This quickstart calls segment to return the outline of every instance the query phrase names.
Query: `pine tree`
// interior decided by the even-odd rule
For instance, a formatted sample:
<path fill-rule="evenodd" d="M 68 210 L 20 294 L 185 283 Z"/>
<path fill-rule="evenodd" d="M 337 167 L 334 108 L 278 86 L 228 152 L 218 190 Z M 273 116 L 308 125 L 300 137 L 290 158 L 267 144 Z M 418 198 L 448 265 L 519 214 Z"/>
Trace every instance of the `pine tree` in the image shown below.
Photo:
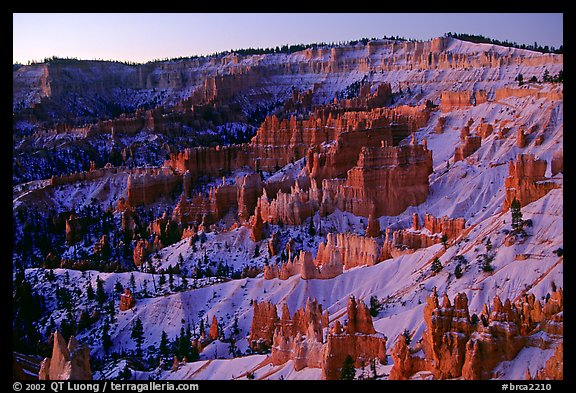
<path fill-rule="evenodd" d="M 313 217 L 311 217 L 310 220 L 309 224 L 308 233 L 310 237 L 314 237 L 316 233 L 316 231 L 313 222 Z"/>
<path fill-rule="evenodd" d="M 517 230 L 521 229 L 522 225 L 523 217 L 522 219 L 521 205 L 519 201 L 515 198 L 514 198 L 511 204 L 511 209 L 512 223 L 511 225 L 513 230 L 517 231 Z"/>
<path fill-rule="evenodd" d="M 441 241 L 445 249 L 447 249 L 448 239 L 447 235 L 444 232 L 441 239 Z"/>
<path fill-rule="evenodd" d="M 103 287 L 103 281 L 101 280 L 99 276 L 97 276 L 96 282 L 97 286 L 96 291 L 96 300 L 98 303 L 101 308 L 106 300 L 106 294 Z"/>
<path fill-rule="evenodd" d="M 455 269 L 454 274 L 457 279 L 462 277 L 463 274 L 462 269 L 460 264 L 458 264 Z"/>
<path fill-rule="evenodd" d="M 355 375 L 354 360 L 350 355 L 347 355 L 342 365 L 340 379 L 343 380 L 351 380 L 355 379 Z"/>
<path fill-rule="evenodd" d="M 91 325 L 89 314 L 87 308 L 80 313 L 80 317 L 78 322 L 78 326 L 77 328 L 78 332 L 82 332 L 85 329 Z"/>
<path fill-rule="evenodd" d="M 443 269 L 443 267 L 438 257 L 435 257 L 432 263 L 431 269 L 434 273 L 438 273 L 439 272 Z"/>
<path fill-rule="evenodd" d="M 109 334 L 109 321 L 106 321 L 103 325 L 101 337 L 101 341 L 105 352 L 107 355 L 109 350 L 112 345 L 112 341 Z"/>
<path fill-rule="evenodd" d="M 142 321 L 138 317 L 132 325 L 131 330 L 131 338 L 133 338 L 136 344 L 136 350 L 138 355 L 141 355 L 141 346 L 144 340 L 144 333 Z"/>
<path fill-rule="evenodd" d="M 166 279 L 164 274 L 161 274 L 159 280 L 159 285 L 160 287 L 164 285 L 166 283 Z"/>
<path fill-rule="evenodd" d="M 161 338 L 159 346 L 159 350 L 161 354 L 163 357 L 167 357 L 169 354 L 169 343 L 167 335 L 167 333 L 163 330 L 161 334 Z"/>
<path fill-rule="evenodd" d="M 376 317 L 381 308 L 381 305 L 376 296 L 371 296 L 370 301 L 370 312 L 371 316 Z"/>
<path fill-rule="evenodd" d="M 135 295 L 136 291 L 136 287 L 135 278 L 133 273 L 130 274 L 129 285 L 131 290 Z"/>
<path fill-rule="evenodd" d="M 95 296 L 95 294 L 92 286 L 90 281 L 89 280 L 86 292 L 86 296 L 88 300 L 93 300 Z"/>
<path fill-rule="evenodd" d="M 117 294 L 121 294 L 122 293 L 124 289 L 121 283 L 117 280 L 115 283 L 114 289 Z"/>

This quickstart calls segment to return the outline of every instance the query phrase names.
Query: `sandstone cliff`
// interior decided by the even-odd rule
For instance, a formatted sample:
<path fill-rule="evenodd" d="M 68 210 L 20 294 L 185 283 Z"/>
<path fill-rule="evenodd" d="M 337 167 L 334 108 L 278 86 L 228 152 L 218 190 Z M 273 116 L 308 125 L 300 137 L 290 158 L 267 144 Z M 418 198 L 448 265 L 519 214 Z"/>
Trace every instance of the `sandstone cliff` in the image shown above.
<path fill-rule="evenodd" d="M 73 335 L 67 345 L 63 337 L 60 332 L 56 331 L 53 335 L 53 345 L 52 356 L 43 360 L 40 367 L 39 376 L 39 380 L 92 380 L 92 373 L 90 367 L 90 349 L 86 346 L 79 344 Z"/>
<path fill-rule="evenodd" d="M 525 206 L 530 203 L 541 198 L 551 190 L 560 187 L 557 183 L 545 177 L 547 162 L 544 160 L 535 159 L 534 155 L 528 154 L 517 154 L 515 162 L 509 162 L 509 174 L 505 181 L 506 194 L 503 206 L 503 211 L 507 211 L 515 197 L 520 202 L 521 206 Z"/>
<path fill-rule="evenodd" d="M 436 379 L 452 378 L 477 379 L 487 379 L 495 377 L 493 370 L 500 362 L 513 360 L 523 347 L 560 348 L 563 334 L 563 292 L 559 288 L 550 298 L 544 306 L 530 294 L 525 294 L 514 302 L 507 299 L 504 303 L 495 295 L 492 307 L 485 305 L 481 314 L 470 317 L 466 294 L 456 294 L 453 305 L 445 294 L 441 306 L 436 291 L 428 298 L 424 311 L 424 318 L 426 326 L 421 342 L 417 343 L 414 349 L 408 349 L 404 336 L 400 336 L 392 352 L 395 363 L 390 375 L 390 379 L 406 379 L 418 371 L 426 370 L 432 373 Z M 563 362 L 559 355 L 561 349 L 557 349 L 541 372 L 552 378 L 559 373 L 549 370 L 552 365 L 556 367 Z M 423 350 L 424 358 L 418 354 L 419 347 Z M 546 332 L 542 336 L 539 332 Z"/>

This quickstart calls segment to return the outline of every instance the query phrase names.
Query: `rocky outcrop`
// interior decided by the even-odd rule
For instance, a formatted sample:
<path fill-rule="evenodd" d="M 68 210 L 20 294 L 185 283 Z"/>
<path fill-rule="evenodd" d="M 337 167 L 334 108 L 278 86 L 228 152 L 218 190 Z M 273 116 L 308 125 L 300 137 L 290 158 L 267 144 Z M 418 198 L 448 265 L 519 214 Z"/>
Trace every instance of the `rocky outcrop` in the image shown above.
<path fill-rule="evenodd" d="M 362 236 L 351 233 L 328 233 L 326 243 L 320 243 L 314 263 L 317 266 L 327 266 L 332 265 L 334 260 L 341 261 L 345 270 L 359 266 L 371 266 L 377 263 L 380 255 L 380 247 L 376 239 Z"/>
<path fill-rule="evenodd" d="M 368 309 L 361 300 L 358 304 L 353 296 L 349 300 L 347 310 L 348 319 L 345 332 L 341 332 L 339 328 L 335 328 L 328 336 L 324 352 L 322 368 L 322 379 L 339 379 L 342 366 L 345 358 L 349 355 L 354 359 L 354 364 L 357 368 L 368 365 L 372 359 L 378 360 L 382 364 L 386 364 L 386 339 L 380 334 L 375 332 Z"/>
<path fill-rule="evenodd" d="M 433 216 L 433 215 L 426 213 L 424 216 L 424 228 L 429 231 L 433 234 L 445 234 L 449 240 L 453 240 L 457 238 L 465 229 L 466 221 L 464 218 L 449 218 L 446 216 L 439 218 Z"/>
<path fill-rule="evenodd" d="M 551 165 L 551 172 L 552 176 L 554 176 L 559 173 L 563 172 L 563 150 L 561 150 L 554 153 L 552 158 Z"/>
<path fill-rule="evenodd" d="M 381 232 L 379 220 L 374 218 L 373 215 L 369 215 L 368 220 L 368 222 L 366 230 L 366 236 L 369 237 L 379 237 Z"/>
<path fill-rule="evenodd" d="M 430 368 L 425 358 L 416 355 L 416 353 L 421 352 L 421 348 L 415 349 L 409 348 L 406 335 L 399 335 L 395 344 L 390 353 L 394 363 L 389 375 L 389 380 L 406 380 L 417 372 Z"/>
<path fill-rule="evenodd" d="M 395 147 L 388 146 L 370 147 L 363 147 L 356 166 L 348 171 L 346 180 L 334 179 L 323 180 L 322 187 L 323 191 L 321 213 L 332 213 L 336 208 L 369 218 L 370 213 L 375 216 L 390 215 L 398 215 L 408 207 L 417 205 L 425 201 L 429 190 L 428 176 L 432 173 L 432 153 L 423 145 L 410 145 Z"/>
<path fill-rule="evenodd" d="M 505 181 L 506 194 L 503 206 L 503 211 L 507 211 L 515 197 L 520 203 L 522 207 L 543 197 L 552 189 L 559 188 L 558 184 L 544 176 L 546 171 L 547 164 L 546 160 L 535 159 L 534 155 L 530 154 L 517 154 L 515 162 L 509 162 L 509 173 Z"/>
<path fill-rule="evenodd" d="M 282 310 L 282 317 L 275 330 L 271 358 L 273 365 L 279 365 L 284 364 L 289 360 L 293 360 L 295 370 L 298 371 L 306 367 L 320 368 L 322 363 L 323 341 L 323 328 L 328 326 L 328 312 L 322 313 L 322 306 L 315 300 L 308 298 L 304 309 L 298 309 L 291 319 L 288 307 L 284 302 Z"/>
<path fill-rule="evenodd" d="M 455 148 L 453 160 L 454 162 L 461 161 L 472 154 L 480 148 L 482 138 L 479 136 L 465 136 L 464 141 L 460 145 Z"/>
<path fill-rule="evenodd" d="M 217 340 L 219 337 L 219 328 L 218 321 L 215 315 L 214 315 L 212 319 L 210 328 L 209 332 L 209 336 L 211 340 Z"/>
<path fill-rule="evenodd" d="M 238 144 L 238 145 L 207 147 L 199 147 L 186 149 L 182 152 L 170 154 L 169 159 L 165 161 L 164 166 L 172 169 L 177 173 L 181 173 L 190 172 L 190 181 L 193 183 L 202 177 L 214 177 L 219 178 L 243 166 L 249 165 L 251 156 L 247 144 Z"/>
<path fill-rule="evenodd" d="M 278 279 L 285 280 L 294 275 L 300 274 L 302 279 L 327 279 L 335 277 L 343 273 L 344 269 L 348 269 L 359 266 L 372 266 L 380 260 L 380 246 L 376 239 L 348 233 L 328 233 L 326 243 L 320 243 L 317 252 L 316 258 L 312 259 L 312 254 L 308 251 L 303 251 L 291 258 L 292 251 L 289 255 L 288 260 L 278 265 L 271 264 L 264 267 L 264 279 Z"/>
<path fill-rule="evenodd" d="M 351 355 L 355 360 L 355 366 L 368 365 L 371 360 L 378 360 L 384 365 L 386 361 L 386 339 L 380 334 L 375 332 L 369 311 L 362 301 L 358 303 L 352 296 L 348 303 L 347 312 L 348 318 L 345 332 L 342 328 L 340 321 L 336 320 L 326 339 L 324 333 L 328 326 L 329 317 L 328 312 L 322 312 L 322 306 L 315 300 L 308 298 L 304 309 L 297 310 L 291 318 L 287 304 L 283 304 L 281 319 L 275 318 L 270 319 L 269 315 L 276 315 L 276 308 L 272 306 L 266 306 L 266 319 L 274 329 L 271 359 L 272 364 L 278 366 L 292 359 L 296 372 L 306 367 L 322 368 L 322 379 L 339 379 L 342 365 L 347 355 Z M 262 315 L 259 310 L 258 323 L 252 322 L 253 329 L 260 329 L 262 322 Z"/>
<path fill-rule="evenodd" d="M 182 183 L 182 177 L 174 174 L 168 169 L 163 168 L 158 170 L 149 170 L 148 173 L 138 174 L 131 174 L 128 176 L 127 189 L 127 203 L 132 206 L 145 205 L 152 203 L 162 196 L 170 196 L 175 189 Z"/>
<path fill-rule="evenodd" d="M 447 118 L 443 116 L 442 116 L 438 118 L 437 123 L 434 128 L 435 133 L 437 134 L 441 134 L 443 133 Z"/>
<path fill-rule="evenodd" d="M 546 91 L 542 91 L 524 86 L 519 88 L 507 87 L 503 87 L 495 89 L 495 100 L 498 101 L 505 99 L 509 97 L 516 97 L 521 98 L 531 96 L 537 99 L 541 99 L 542 98 L 552 100 L 563 100 L 563 91 L 554 89 Z"/>
<path fill-rule="evenodd" d="M 263 191 L 263 186 L 260 175 L 255 173 L 238 177 L 236 181 L 237 195 L 238 217 L 240 222 L 247 221 L 251 215 L 253 215 L 259 198 Z"/>
<path fill-rule="evenodd" d="M 265 351 L 272 346 L 274 333 L 276 325 L 279 320 L 277 313 L 276 306 L 269 302 L 258 303 L 255 299 L 253 302 L 253 317 L 250 329 L 249 342 L 250 348 L 255 352 Z"/>
<path fill-rule="evenodd" d="M 484 119 L 481 119 L 481 122 L 476 131 L 476 135 L 481 137 L 483 139 L 487 138 L 489 136 L 493 133 L 494 129 L 493 125 L 489 123 L 484 122 Z"/>
<path fill-rule="evenodd" d="M 39 375 L 39 380 L 92 380 L 92 374 L 90 366 L 90 351 L 89 347 L 79 344 L 74 336 L 71 337 L 67 346 L 63 337 L 60 332 L 56 331 L 53 335 L 53 345 L 52 356 L 44 359 L 41 364 Z"/>
<path fill-rule="evenodd" d="M 444 113 L 454 110 L 466 108 L 472 105 L 472 101 L 473 93 L 470 91 L 443 91 L 440 96 L 440 110 Z"/>
<path fill-rule="evenodd" d="M 254 215 L 251 220 L 250 227 L 250 236 L 253 242 L 258 242 L 263 239 L 263 222 L 260 211 L 260 207 L 257 207 Z"/>
<path fill-rule="evenodd" d="M 442 241 L 442 236 L 446 235 L 448 241 L 454 240 L 464 231 L 466 222 L 464 218 L 456 218 L 452 219 L 445 216 L 441 218 L 437 218 L 430 214 L 426 213 L 424 217 L 424 227 L 422 228 L 419 223 L 418 214 L 414 212 L 413 217 L 413 223 L 411 228 L 393 231 L 389 228 L 387 228 L 384 242 L 381 253 L 380 259 L 383 260 L 397 257 L 398 256 L 411 253 L 418 249 L 429 247 Z"/>
<path fill-rule="evenodd" d="M 135 307 L 136 303 L 136 299 L 135 298 L 132 294 L 129 288 L 125 288 L 124 291 L 125 292 L 120 295 L 119 310 L 121 311 L 125 311 Z"/>
<path fill-rule="evenodd" d="M 521 126 L 517 128 L 517 135 L 516 142 L 518 147 L 520 148 L 524 148 L 527 144 L 527 137 L 525 131 L 525 127 Z"/>
<path fill-rule="evenodd" d="M 66 244 L 69 246 L 73 245 L 82 240 L 83 234 L 83 229 L 84 225 L 83 224 L 84 220 L 82 218 L 78 218 L 73 212 L 65 222 L 65 230 Z"/>
<path fill-rule="evenodd" d="M 427 328 L 423 334 L 423 349 L 427 358 L 431 360 L 435 367 L 432 371 L 437 379 L 454 378 L 460 376 L 461 370 L 464 363 L 464 356 L 466 348 L 466 344 L 472 328 L 469 321 L 468 300 L 465 294 L 457 294 L 454 300 L 454 305 L 451 305 L 450 301 L 445 294 L 442 306 L 439 305 L 438 298 L 434 293 L 427 301 L 424 311 L 424 318 Z"/>
<path fill-rule="evenodd" d="M 313 216 L 315 212 L 319 209 L 319 197 L 320 193 L 314 182 L 309 189 L 301 189 L 297 182 L 291 189 L 290 193 L 278 192 L 275 199 L 270 200 L 265 189 L 258 200 L 257 204 L 262 216 L 263 221 L 275 224 L 301 225 L 306 218 Z"/>
<path fill-rule="evenodd" d="M 482 313 L 477 316 L 470 317 L 466 295 L 462 293 L 455 296 L 453 306 L 445 294 L 441 307 L 435 290 L 428 299 L 424 311 L 424 318 L 426 326 L 422 339 L 413 349 L 408 349 L 401 335 L 392 353 L 395 363 L 390 375 L 392 379 L 408 379 L 415 371 L 426 370 L 430 372 L 438 379 L 451 378 L 478 379 L 494 378 L 493 370 L 500 362 L 513 360 L 523 347 L 537 347 L 544 349 L 561 345 L 563 333 L 562 323 L 563 293 L 560 289 L 555 291 L 544 306 L 531 294 L 525 294 L 513 302 L 507 299 L 504 303 L 496 295 L 491 308 L 484 304 Z M 556 366 L 563 361 L 555 353 L 547 362 Z M 420 347 L 424 351 L 424 358 L 417 354 Z M 538 332 L 545 332 L 544 336 Z"/>

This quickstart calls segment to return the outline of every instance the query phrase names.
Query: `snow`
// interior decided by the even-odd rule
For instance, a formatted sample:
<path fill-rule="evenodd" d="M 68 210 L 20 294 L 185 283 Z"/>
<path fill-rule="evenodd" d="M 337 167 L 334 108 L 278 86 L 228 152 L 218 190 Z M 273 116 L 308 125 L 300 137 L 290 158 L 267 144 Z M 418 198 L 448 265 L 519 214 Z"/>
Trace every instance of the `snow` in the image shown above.
<path fill-rule="evenodd" d="M 51 316 L 57 326 L 65 317 L 65 311 L 58 307 L 54 292 L 56 284 L 72 293 L 75 317 L 83 309 L 94 310 L 97 304 L 84 296 L 89 282 L 95 290 L 97 277 L 103 280 L 105 292 L 115 301 L 116 313 L 110 331 L 114 351 L 131 351 L 136 347 L 130 335 L 133 322 L 140 317 L 144 326 L 144 349 L 158 345 L 163 330 L 172 340 L 184 325 L 190 325 L 194 334 L 198 333 L 200 320 L 208 323 L 216 316 L 226 338 L 232 336 L 234 319 L 238 320 L 239 333 L 233 337 L 242 356 L 230 359 L 229 344 L 220 340 L 210 343 L 201 354 L 199 361 L 181 365 L 179 370 L 132 371 L 134 379 L 246 379 L 246 372 L 253 371 L 256 379 L 321 379 L 321 370 L 308 368 L 295 372 L 292 361 L 280 366 L 269 364 L 269 355 L 249 354 L 247 338 L 253 314 L 251 301 L 272 301 L 281 311 L 281 304 L 286 302 L 292 315 L 309 298 L 315 298 L 330 314 L 330 322 L 345 321 L 347 301 L 351 295 L 368 304 L 371 295 L 383 302 L 383 309 L 373 318 L 376 331 L 388 339 L 387 348 L 392 348 L 400 334 L 407 328 L 415 343 L 421 338 L 425 327 L 422 315 L 426 299 L 435 287 L 440 297 L 446 292 L 451 301 L 458 292 L 467 294 L 471 314 L 480 312 L 485 303 L 491 304 L 494 297 L 515 299 L 525 293 L 532 293 L 542 301 L 555 285 L 563 288 L 563 259 L 553 252 L 563 245 L 563 174 L 553 179 L 561 187 L 522 208 L 523 218 L 533 220 L 526 239 L 505 247 L 505 231 L 510 229 L 510 212 L 502 212 L 508 163 L 520 153 L 530 153 L 548 162 L 547 177 L 552 157 L 563 143 L 563 103 L 529 97 L 510 97 L 498 102 L 489 102 L 448 113 L 432 112 L 429 124 L 416 132 L 417 141 L 426 139 L 433 156 L 434 173 L 430 177 L 430 192 L 424 204 L 408 207 L 401 215 L 379 217 L 381 228 L 409 228 L 413 213 L 465 218 L 471 231 L 446 250 L 439 244 L 367 267 L 356 267 L 330 280 L 302 280 L 298 275 L 285 280 L 264 280 L 262 276 L 234 280 L 188 279 L 189 287 L 182 291 L 170 290 L 168 283 L 159 288 L 160 275 L 140 272 L 108 273 L 54 269 L 55 282 L 48 282 L 45 269 L 27 269 L 26 274 L 36 292 L 44 298 L 46 314 L 38 323 L 39 331 L 44 331 Z M 430 98 L 437 104 L 442 90 L 485 89 L 492 98 L 496 88 L 515 85 L 516 74 L 541 75 L 544 67 L 523 65 L 489 69 L 403 69 L 374 73 L 368 80 L 391 83 L 395 91 L 400 86 L 422 86 L 422 93 L 398 99 L 400 103 L 418 104 Z M 263 267 L 265 261 L 276 263 L 268 254 L 267 239 L 254 244 L 247 227 L 207 233 L 205 242 L 195 242 L 196 252 L 186 238 L 161 250 L 151 258 L 156 268 L 165 269 L 176 264 L 180 254 L 189 273 L 206 255 L 213 272 L 220 261 L 238 271 L 247 266 Z M 111 174 L 93 181 L 54 187 L 41 180 L 13 187 L 13 207 L 41 206 L 62 212 L 95 202 L 104 207 L 113 206 L 126 192 L 127 174 Z M 323 81 L 315 96 L 315 103 L 331 100 L 336 92 L 364 77 L 366 73 L 355 71 L 348 73 L 282 75 L 271 77 L 259 88 L 238 97 L 248 108 L 257 101 L 252 97 L 267 93 L 276 100 L 284 97 L 292 84 L 304 89 Z M 267 233 L 279 230 L 281 245 L 293 237 L 296 248 L 310 251 L 315 255 L 319 244 L 330 231 L 364 234 L 367 219 L 337 210 L 322 219 L 317 213 L 312 219 L 320 232 L 312 238 L 307 235 L 308 219 L 299 227 L 267 225 Z M 460 131 L 471 117 L 474 121 L 470 131 L 473 135 L 481 120 L 493 124 L 508 122 L 512 128 L 503 140 L 496 139 L 497 127 L 477 151 L 463 161 L 452 163 L 453 150 L 460 144 Z M 503 379 L 523 378 L 527 366 L 533 375 L 553 352 L 528 346 L 523 349 L 513 361 L 501 363 L 496 370 Z M 537 56 L 535 52 L 449 40 L 448 51 L 481 55 L 486 51 L 529 57 Z M 304 57 L 303 51 L 287 55 L 240 56 L 240 66 L 273 65 L 279 60 L 293 66 Z M 113 292 L 116 280 L 128 288 L 132 274 L 136 284 L 137 305 L 132 310 L 118 311 L 119 294 Z M 100 338 L 105 317 L 78 335 L 78 340 L 90 344 L 92 357 L 105 355 Z M 516 130 L 521 124 L 529 128 L 536 123 L 545 136 L 544 143 L 536 147 L 531 134 L 527 148 L 516 147 Z M 305 164 L 302 158 L 273 174 L 264 174 L 268 181 L 296 178 Z M 122 359 L 94 376 L 98 378 L 113 377 L 128 363 Z M 481 272 L 477 258 L 487 253 L 493 255 L 493 273 Z M 143 102 L 153 95 L 143 90 L 140 96 L 129 98 L 130 91 L 114 91 L 122 100 Z M 159 143 L 162 137 L 143 132 L 133 137 L 133 141 Z M 364 46 L 358 46 L 343 55 L 349 59 L 360 59 L 367 54 Z M 204 60 L 198 60 L 197 68 L 208 75 L 219 68 Z M 43 139 L 56 146 L 76 137 L 58 135 Z M 433 129 L 439 116 L 447 116 L 444 133 L 436 134 Z M 463 275 L 459 280 L 453 275 L 460 254 L 469 262 L 462 264 Z M 388 47 L 377 50 L 372 57 L 376 63 L 391 55 Z M 437 274 L 431 274 L 430 263 L 437 255 L 444 268 Z M 167 101 L 180 99 L 178 91 L 165 89 L 161 99 Z M 234 182 L 237 177 L 254 171 L 244 168 L 228 176 L 225 182 Z M 400 45 L 396 56 L 401 65 L 405 65 L 404 48 Z M 559 63 L 547 66 L 551 74 L 557 73 L 564 65 Z M 377 370 L 385 378 L 391 367 L 390 362 Z M 330 61 L 328 51 L 312 61 Z M 159 65 L 152 73 L 158 78 L 165 77 Z M 231 125 L 234 134 L 244 129 L 242 124 Z M 430 373 L 419 373 L 414 379 L 429 379 Z M 204 190 L 223 181 L 216 179 L 205 185 Z M 141 298 L 146 279 L 149 295 Z M 493 246 L 489 253 L 485 244 L 488 237 Z M 173 67 L 186 64 L 174 62 L 164 66 Z M 181 92 L 190 93 L 195 82 Z M 260 255 L 254 258 L 255 247 L 259 247 Z M 179 286 L 181 278 L 175 275 L 175 285 Z M 527 256 L 525 260 L 515 258 L 521 254 Z M 167 202 L 154 205 L 159 209 Z"/>

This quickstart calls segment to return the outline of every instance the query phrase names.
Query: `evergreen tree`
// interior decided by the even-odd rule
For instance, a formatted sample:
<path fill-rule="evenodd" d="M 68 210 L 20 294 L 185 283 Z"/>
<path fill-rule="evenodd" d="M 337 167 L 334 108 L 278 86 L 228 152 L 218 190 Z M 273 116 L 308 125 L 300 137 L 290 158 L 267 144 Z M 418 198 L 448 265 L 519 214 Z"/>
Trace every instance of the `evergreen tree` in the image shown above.
<path fill-rule="evenodd" d="M 486 250 L 489 251 L 491 251 L 492 247 L 492 244 L 490 238 L 488 238 L 488 239 L 485 246 L 486 246 Z"/>
<path fill-rule="evenodd" d="M 161 338 L 159 346 L 159 350 L 161 355 L 166 358 L 169 354 L 169 343 L 167 335 L 167 333 L 163 330 L 161 334 Z"/>
<path fill-rule="evenodd" d="M 147 279 L 144 279 L 142 283 L 143 293 L 142 297 L 147 297 L 148 295 L 148 291 L 147 287 L 148 283 Z"/>
<path fill-rule="evenodd" d="M 444 232 L 441 239 L 441 241 L 445 249 L 447 249 L 448 239 L 447 235 Z"/>
<path fill-rule="evenodd" d="M 96 300 L 98 303 L 101 308 L 106 300 L 106 294 L 103 287 L 103 282 L 98 275 L 96 281 L 97 286 L 96 291 Z"/>
<path fill-rule="evenodd" d="M 310 220 L 309 224 L 308 233 L 310 237 L 314 237 L 316 233 L 316 231 L 313 222 L 313 217 L 311 217 Z"/>
<path fill-rule="evenodd" d="M 53 269 L 49 269 L 47 275 L 47 280 L 50 282 L 54 281 L 55 277 L 54 274 Z"/>
<path fill-rule="evenodd" d="M 518 74 L 517 78 L 516 76 L 516 81 L 518 81 L 518 85 L 521 86 L 523 85 L 523 76 L 522 74 Z"/>
<path fill-rule="evenodd" d="M 121 380 L 130 380 L 131 376 L 132 378 L 132 373 L 127 364 L 126 364 L 122 370 L 118 374 L 118 379 Z"/>
<path fill-rule="evenodd" d="M 78 323 L 78 332 L 82 332 L 85 329 L 91 325 L 89 314 L 87 308 L 80 313 L 80 317 Z"/>
<path fill-rule="evenodd" d="M 110 336 L 109 333 L 109 321 L 106 321 L 103 325 L 102 329 L 101 340 L 105 353 L 108 354 L 108 352 L 112 345 L 112 341 Z"/>
<path fill-rule="evenodd" d="M 131 273 L 130 276 L 129 281 L 129 285 L 132 293 L 136 294 L 136 287 L 135 278 L 133 273 Z"/>
<path fill-rule="evenodd" d="M 136 346 L 136 350 L 138 355 L 141 355 L 141 346 L 144 340 L 144 333 L 142 321 L 138 317 L 132 325 L 131 330 L 131 338 L 135 340 Z"/>
<path fill-rule="evenodd" d="M 462 269 L 460 263 L 459 265 L 458 263 L 455 269 L 454 274 L 457 279 L 462 277 L 463 274 Z"/>
<path fill-rule="evenodd" d="M 350 355 L 347 355 L 342 365 L 340 379 L 343 380 L 351 380 L 355 379 L 355 375 L 354 360 Z"/>
<path fill-rule="evenodd" d="M 521 209 L 521 205 L 519 201 L 515 198 L 514 198 L 511 204 L 512 225 L 512 229 L 516 231 L 522 228 L 522 223 L 523 219 Z"/>
<path fill-rule="evenodd" d="M 431 269 L 434 273 L 438 273 L 439 272 L 443 269 L 443 267 L 438 257 L 435 257 L 432 263 Z"/>
<path fill-rule="evenodd" d="M 159 285 L 160 287 L 164 285 L 166 283 L 166 279 L 164 274 L 161 274 L 159 280 Z"/>
<path fill-rule="evenodd" d="M 382 307 L 376 296 L 371 296 L 370 301 L 370 313 L 373 317 L 377 316 L 377 315 L 381 308 Z"/>
<path fill-rule="evenodd" d="M 114 291 L 118 294 L 120 294 L 122 293 L 124 289 L 121 283 L 117 280 L 115 283 L 114 287 Z"/>
<path fill-rule="evenodd" d="M 93 300 L 95 296 L 95 294 L 92 286 L 90 280 L 88 283 L 86 294 L 87 299 L 89 300 Z"/>

